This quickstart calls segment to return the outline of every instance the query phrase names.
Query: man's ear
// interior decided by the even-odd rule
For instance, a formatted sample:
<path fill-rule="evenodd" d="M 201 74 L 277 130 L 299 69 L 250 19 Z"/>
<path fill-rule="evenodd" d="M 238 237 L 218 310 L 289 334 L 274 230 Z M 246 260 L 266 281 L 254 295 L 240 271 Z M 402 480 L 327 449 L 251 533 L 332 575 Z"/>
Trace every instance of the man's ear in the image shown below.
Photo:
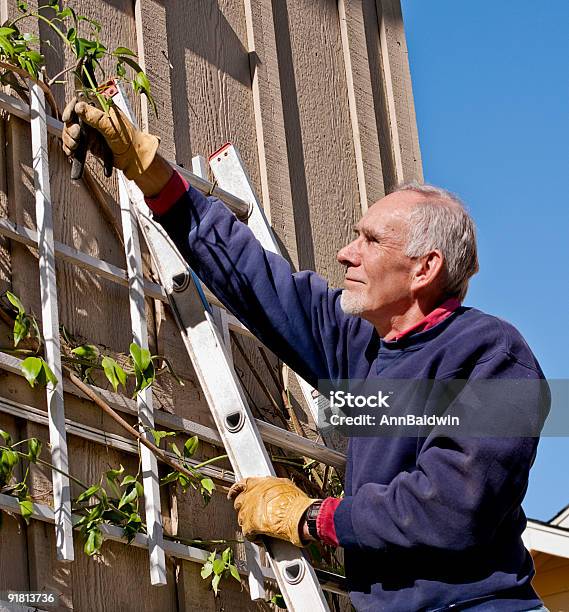
<path fill-rule="evenodd" d="M 433 250 L 426 255 L 417 259 L 412 284 L 413 289 L 420 290 L 437 283 L 442 277 L 444 262 L 442 253 L 438 250 Z"/>

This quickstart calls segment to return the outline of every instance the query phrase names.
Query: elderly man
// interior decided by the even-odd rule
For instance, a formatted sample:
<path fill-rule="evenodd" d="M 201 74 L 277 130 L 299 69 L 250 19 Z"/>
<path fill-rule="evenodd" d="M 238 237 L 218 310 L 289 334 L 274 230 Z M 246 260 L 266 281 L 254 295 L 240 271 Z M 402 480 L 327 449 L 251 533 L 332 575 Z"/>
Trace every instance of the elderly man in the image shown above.
<path fill-rule="evenodd" d="M 139 133 L 113 108 L 108 116 L 81 101 L 67 106 L 63 139 L 65 152 L 72 156 L 79 137 L 78 117 L 104 137 L 113 152 L 115 165 L 140 185 L 157 220 L 164 226 L 196 273 L 246 326 L 288 364 L 313 384 L 322 379 L 438 381 L 503 381 L 509 390 L 519 381 L 543 381 L 541 367 L 520 334 L 509 323 L 462 305 L 469 279 L 478 269 L 474 225 L 459 200 L 444 190 L 429 186 L 405 185 L 374 204 L 356 226 L 354 240 L 338 252 L 338 260 L 346 269 L 344 290 L 333 290 L 314 272 L 293 273 L 284 259 L 264 250 L 250 231 L 215 198 L 207 198 L 191 187 L 157 154 L 157 138 Z M 521 541 L 526 519 L 521 507 L 537 445 L 537 435 L 547 412 L 547 391 L 539 384 L 523 388 L 523 402 L 517 393 L 480 402 L 474 414 L 500 423 L 513 417 L 522 422 L 521 435 L 510 435 L 498 428 L 496 436 L 443 433 L 435 427 L 416 436 L 359 436 L 350 438 L 344 497 L 313 500 L 285 478 L 250 478 L 234 485 L 231 492 L 245 536 L 263 534 L 288 540 L 300 546 L 313 539 L 344 548 L 351 599 L 356 609 L 396 612 L 449 610 L 518 611 L 544 609 L 530 584 L 534 571 L 531 558 Z M 472 420 L 473 407 L 462 405 L 462 415 Z M 447 408 L 458 405 L 454 395 Z"/>

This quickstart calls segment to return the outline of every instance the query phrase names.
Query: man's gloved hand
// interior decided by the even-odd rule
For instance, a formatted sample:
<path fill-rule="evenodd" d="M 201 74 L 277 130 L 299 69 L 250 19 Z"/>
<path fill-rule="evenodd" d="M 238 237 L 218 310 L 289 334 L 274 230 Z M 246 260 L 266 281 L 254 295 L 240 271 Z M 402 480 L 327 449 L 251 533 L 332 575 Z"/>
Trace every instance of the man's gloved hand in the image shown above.
<path fill-rule="evenodd" d="M 302 518 L 306 510 L 317 500 L 310 498 L 290 480 L 286 478 L 268 477 L 250 477 L 234 484 L 228 494 L 228 499 L 233 500 L 235 509 L 238 513 L 238 522 L 242 529 L 244 535 L 249 539 L 254 539 L 258 535 L 265 535 L 276 538 L 289 541 L 299 547 L 303 546 L 299 530 Z"/>
<path fill-rule="evenodd" d="M 88 148 L 99 157 L 103 157 L 103 148 L 100 138 L 104 139 L 113 155 L 113 166 L 123 171 L 128 179 L 137 180 L 148 170 L 156 155 L 159 145 L 158 137 L 139 131 L 115 105 L 111 106 L 107 114 L 91 104 L 81 101 L 74 97 L 65 107 L 62 118 L 64 123 L 62 138 L 64 151 L 68 156 L 72 156 L 79 146 L 81 129 L 79 120 L 83 121 L 85 129 Z"/>

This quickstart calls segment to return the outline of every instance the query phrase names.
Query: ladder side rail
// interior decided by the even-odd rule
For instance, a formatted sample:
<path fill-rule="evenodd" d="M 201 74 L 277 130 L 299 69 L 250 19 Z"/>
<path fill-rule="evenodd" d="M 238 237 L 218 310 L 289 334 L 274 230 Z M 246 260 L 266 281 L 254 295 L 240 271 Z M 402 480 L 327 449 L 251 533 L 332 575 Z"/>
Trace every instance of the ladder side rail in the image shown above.
<path fill-rule="evenodd" d="M 261 554 L 258 546 L 251 542 L 245 541 L 245 548 L 246 557 L 250 572 L 248 576 L 249 591 L 251 600 L 264 600 L 267 596 L 264 585 L 263 576 L 261 568 Z M 209 304 L 212 310 L 212 314 L 216 325 L 221 334 L 231 366 L 233 366 L 233 360 L 231 340 L 229 329 L 227 312 L 225 308 Z M 192 158 L 192 171 L 202 178 L 207 179 L 207 162 L 203 156 L 199 155 Z"/>

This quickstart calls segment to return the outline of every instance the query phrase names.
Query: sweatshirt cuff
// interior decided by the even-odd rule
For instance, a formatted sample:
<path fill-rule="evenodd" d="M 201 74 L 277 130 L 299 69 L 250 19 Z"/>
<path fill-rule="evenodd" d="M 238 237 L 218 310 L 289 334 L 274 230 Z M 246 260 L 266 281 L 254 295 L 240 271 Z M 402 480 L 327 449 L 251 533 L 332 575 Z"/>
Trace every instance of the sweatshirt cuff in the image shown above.
<path fill-rule="evenodd" d="M 359 542 L 354 531 L 352 521 L 352 507 L 354 499 L 353 497 L 344 497 L 338 506 L 334 515 L 334 525 L 339 545 L 345 548 L 350 548 L 359 547 Z"/>
<path fill-rule="evenodd" d="M 320 510 L 316 519 L 316 526 L 319 539 L 325 544 L 335 546 L 339 545 L 334 522 L 334 515 L 338 506 L 342 500 L 338 498 L 328 497 L 323 500 Z"/>
<path fill-rule="evenodd" d="M 145 201 L 148 206 L 157 217 L 163 215 L 171 209 L 174 205 L 189 189 L 189 183 L 175 170 L 166 184 L 157 196 L 153 197 L 145 197 Z"/>

